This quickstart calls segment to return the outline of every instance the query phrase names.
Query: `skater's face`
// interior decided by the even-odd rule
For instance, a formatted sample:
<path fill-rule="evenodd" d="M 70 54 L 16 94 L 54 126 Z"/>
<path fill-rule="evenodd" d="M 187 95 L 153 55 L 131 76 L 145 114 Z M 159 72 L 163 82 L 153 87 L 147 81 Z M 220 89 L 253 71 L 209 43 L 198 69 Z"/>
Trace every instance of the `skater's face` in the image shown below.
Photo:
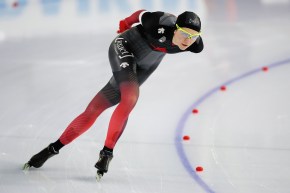
<path fill-rule="evenodd" d="M 177 45 L 181 50 L 185 50 L 186 49 L 194 43 L 200 35 L 200 33 L 192 29 L 183 27 L 182 28 L 177 25 L 176 24 L 177 29 L 174 31 L 174 35 L 172 40 L 173 44 Z"/>

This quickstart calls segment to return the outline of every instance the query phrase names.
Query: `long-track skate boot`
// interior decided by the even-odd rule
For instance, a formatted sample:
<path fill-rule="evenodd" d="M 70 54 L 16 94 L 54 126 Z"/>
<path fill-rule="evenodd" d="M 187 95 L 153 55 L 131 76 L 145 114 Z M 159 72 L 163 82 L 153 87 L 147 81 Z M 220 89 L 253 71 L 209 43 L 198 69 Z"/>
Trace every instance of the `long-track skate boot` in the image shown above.
<path fill-rule="evenodd" d="M 59 152 L 54 149 L 51 143 L 49 146 L 45 148 L 41 151 L 32 157 L 28 162 L 24 164 L 23 169 L 24 170 L 29 170 L 29 168 L 33 166 L 33 167 L 38 168 L 42 166 L 47 160 L 53 156 L 58 154 Z"/>
<path fill-rule="evenodd" d="M 109 151 L 103 150 L 101 150 L 99 156 L 100 156 L 99 159 L 95 165 L 95 166 L 98 170 L 97 171 L 96 180 L 99 181 L 100 181 L 101 177 L 105 174 L 104 173 L 108 172 L 108 170 L 109 164 L 113 157 L 113 153 Z"/>

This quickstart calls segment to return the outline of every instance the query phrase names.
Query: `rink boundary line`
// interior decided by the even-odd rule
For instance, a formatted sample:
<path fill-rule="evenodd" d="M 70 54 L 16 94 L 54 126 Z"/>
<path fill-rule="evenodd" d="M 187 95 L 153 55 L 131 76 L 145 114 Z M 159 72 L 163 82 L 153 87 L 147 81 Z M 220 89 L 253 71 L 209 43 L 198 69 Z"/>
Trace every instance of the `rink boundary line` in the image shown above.
<path fill-rule="evenodd" d="M 189 160 L 186 155 L 183 145 L 182 136 L 185 126 L 185 124 L 187 120 L 191 115 L 192 117 L 192 110 L 196 108 L 207 99 L 213 95 L 214 94 L 221 91 L 220 90 L 221 86 L 227 86 L 239 81 L 252 75 L 256 74 L 260 72 L 264 72 L 262 70 L 263 67 L 268 67 L 269 69 L 277 67 L 288 64 L 290 64 L 290 58 L 284 60 L 272 63 L 268 65 L 264 66 L 258 68 L 245 73 L 235 78 L 231 79 L 216 87 L 215 87 L 207 92 L 203 95 L 188 108 L 181 117 L 178 123 L 176 128 L 175 139 L 175 146 L 179 157 L 181 162 L 185 169 L 194 180 L 205 192 L 210 193 L 217 193 L 213 190 L 212 190 L 210 186 L 203 181 L 201 177 L 197 174 L 195 170 L 192 166 Z"/>

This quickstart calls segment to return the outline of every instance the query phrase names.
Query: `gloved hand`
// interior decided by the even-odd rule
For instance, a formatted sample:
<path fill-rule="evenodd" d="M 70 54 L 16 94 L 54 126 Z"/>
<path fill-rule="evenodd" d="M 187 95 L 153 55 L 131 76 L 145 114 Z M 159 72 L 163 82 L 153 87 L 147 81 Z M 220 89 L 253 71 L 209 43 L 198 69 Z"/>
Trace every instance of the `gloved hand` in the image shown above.
<path fill-rule="evenodd" d="M 122 33 L 127 30 L 131 28 L 131 24 L 130 26 L 126 20 L 125 18 L 123 21 L 122 19 L 119 23 L 119 28 L 117 32 L 118 34 Z"/>

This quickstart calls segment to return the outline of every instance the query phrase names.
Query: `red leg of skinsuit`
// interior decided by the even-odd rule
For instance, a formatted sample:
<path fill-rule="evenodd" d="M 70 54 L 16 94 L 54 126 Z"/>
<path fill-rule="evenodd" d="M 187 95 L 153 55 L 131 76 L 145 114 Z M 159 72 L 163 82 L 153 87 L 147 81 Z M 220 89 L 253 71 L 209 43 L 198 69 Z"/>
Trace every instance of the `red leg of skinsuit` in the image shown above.
<path fill-rule="evenodd" d="M 116 108 L 111 118 L 107 135 L 105 146 L 111 149 L 113 149 L 116 143 L 123 132 L 127 122 L 128 117 L 131 111 L 134 107 L 138 99 L 139 93 L 139 86 L 137 82 L 125 82 L 120 84 L 121 100 L 119 104 Z M 84 112 L 72 121 L 60 137 L 60 142 L 65 145 L 69 144 L 71 142 L 90 128 L 93 124 L 99 115 L 106 109 L 114 105 L 114 103 L 110 103 L 101 90 L 94 98 L 90 103 Z"/>
<path fill-rule="evenodd" d="M 106 109 L 112 106 L 112 102 L 111 104 L 106 98 L 102 92 L 99 92 L 93 99 L 89 104 L 85 111 L 72 121 L 60 137 L 60 142 L 65 145 L 66 145 L 71 142 L 76 138 L 89 129 L 93 124 L 99 115 Z"/>
<path fill-rule="evenodd" d="M 134 107 L 138 99 L 139 95 L 139 86 L 137 82 L 124 82 L 120 84 L 121 100 L 119 104 L 116 108 L 111 118 L 109 126 L 105 143 L 105 146 L 108 148 L 113 149 L 116 143 L 121 135 L 122 134 L 127 122 L 128 117 L 130 113 Z"/>

